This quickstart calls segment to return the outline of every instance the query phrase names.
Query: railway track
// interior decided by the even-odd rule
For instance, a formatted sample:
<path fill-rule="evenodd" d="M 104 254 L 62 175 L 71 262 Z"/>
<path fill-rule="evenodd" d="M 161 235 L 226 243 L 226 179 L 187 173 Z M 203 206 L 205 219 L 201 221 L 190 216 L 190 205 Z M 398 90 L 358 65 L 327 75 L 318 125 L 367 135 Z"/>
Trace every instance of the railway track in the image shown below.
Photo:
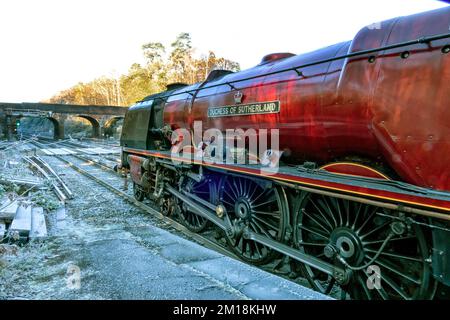
<path fill-rule="evenodd" d="M 51 156 L 62 162 L 72 169 L 95 182 L 124 200 L 143 211 L 157 218 L 167 226 L 176 230 L 188 238 L 208 248 L 224 255 L 265 271 L 276 275 L 303 286 L 311 288 L 305 279 L 301 278 L 293 279 L 292 272 L 285 271 L 290 262 L 284 258 L 280 258 L 275 260 L 268 264 L 256 266 L 243 261 L 228 248 L 224 236 L 218 237 L 215 230 L 208 229 L 200 233 L 192 232 L 179 222 L 172 216 L 167 216 L 161 213 L 158 209 L 138 200 L 132 195 L 120 189 L 119 185 L 114 185 L 102 176 L 92 170 L 86 169 L 90 166 L 85 166 L 81 167 L 81 164 L 76 162 L 81 161 L 119 178 L 121 176 L 111 167 L 106 165 L 97 159 L 93 159 L 91 155 L 81 155 L 77 154 L 65 155 L 55 155 Z M 46 144 L 33 141 L 31 143 L 40 148 L 45 148 Z M 342 298 L 334 292 L 329 295 L 334 298 Z M 59 142 L 55 145 L 68 145 L 63 142 Z"/>
<path fill-rule="evenodd" d="M 63 156 L 54 154 L 53 157 L 64 163 L 74 170 L 86 177 L 94 181 L 136 207 L 156 217 L 180 232 L 193 239 L 199 243 L 209 248 L 235 259 L 240 260 L 237 256 L 227 250 L 222 246 L 198 234 L 192 232 L 178 222 L 170 218 L 165 216 L 157 210 L 146 204 L 137 200 L 132 196 L 110 183 L 105 182 L 102 178 L 98 177 L 94 174 L 85 169 L 82 168 L 73 161 L 69 160 L 71 158 L 79 159 L 93 165 L 118 177 L 120 177 L 118 173 L 111 168 L 105 165 L 85 156 L 75 155 L 71 155 Z M 45 144 L 37 143 L 34 141 L 31 143 L 39 147 L 45 146 Z"/>
<path fill-rule="evenodd" d="M 24 156 L 23 159 L 27 162 L 45 177 L 51 184 L 56 194 L 60 201 L 64 202 L 68 199 L 73 199 L 73 194 L 71 191 L 61 178 L 51 167 L 48 163 L 38 156 L 36 155 L 34 156 Z"/>

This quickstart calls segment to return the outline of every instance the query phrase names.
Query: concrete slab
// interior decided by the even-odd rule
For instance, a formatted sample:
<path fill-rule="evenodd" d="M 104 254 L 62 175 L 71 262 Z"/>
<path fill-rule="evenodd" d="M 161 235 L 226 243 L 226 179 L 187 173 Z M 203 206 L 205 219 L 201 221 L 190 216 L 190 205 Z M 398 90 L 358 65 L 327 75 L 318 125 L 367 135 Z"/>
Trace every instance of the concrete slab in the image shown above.
<path fill-rule="evenodd" d="M 11 201 L 7 199 L 0 204 L 0 219 L 6 220 L 8 221 L 12 220 L 15 216 L 19 205 L 17 201 Z"/>
<path fill-rule="evenodd" d="M 222 257 L 221 255 L 211 250 L 207 250 L 200 246 L 192 246 L 191 244 L 181 243 L 179 242 L 164 246 L 160 251 L 160 254 L 165 258 L 173 262 L 178 264 L 191 262 L 198 261 L 214 259 Z"/>
<path fill-rule="evenodd" d="M 47 236 L 47 228 L 45 218 L 43 212 L 43 208 L 41 207 L 37 207 L 32 209 L 31 216 L 31 228 L 29 236 L 30 238 L 35 239 L 42 238 Z"/>
<path fill-rule="evenodd" d="M 220 257 L 210 260 L 194 262 L 189 263 L 190 266 L 199 271 L 208 274 L 213 277 L 234 287 L 240 287 L 251 282 L 267 277 L 266 273 L 255 272 L 255 267 L 250 266 L 230 258 L 221 255 Z"/>
<path fill-rule="evenodd" d="M 294 283 L 269 273 L 269 276 L 245 285 L 241 288 L 241 292 L 255 300 L 331 300 L 333 299 L 305 287 L 300 286 Z"/>
<path fill-rule="evenodd" d="M 17 232 L 22 236 L 28 236 L 31 229 L 31 206 L 28 206 L 20 205 L 17 210 L 16 214 L 13 220 L 9 229 L 9 232 Z"/>
<path fill-rule="evenodd" d="M 57 209 L 55 215 L 56 224 L 56 228 L 60 230 L 65 229 L 67 225 L 66 220 L 66 211 L 65 207 L 61 207 Z"/>
<path fill-rule="evenodd" d="M 180 237 L 169 232 L 155 227 L 144 227 L 140 228 L 130 228 L 128 231 L 140 238 L 145 240 L 146 246 L 155 251 L 158 255 L 158 262 L 160 257 L 176 266 L 179 266 L 179 270 L 187 269 L 191 270 L 190 277 L 194 275 L 208 278 L 217 283 L 222 287 L 230 290 L 234 290 L 247 299 L 278 299 L 323 300 L 330 298 L 305 287 L 242 262 L 235 260 Z M 186 283 L 183 285 L 189 285 L 190 278 L 186 278 Z M 159 261 L 155 271 L 158 272 L 159 267 Z M 213 294 L 209 299 L 215 299 Z M 163 280 L 159 285 L 163 285 Z M 177 299 L 171 295 L 171 298 Z"/>
<path fill-rule="evenodd" d="M 224 256 L 218 259 L 189 263 L 193 268 L 209 275 L 239 290 L 244 294 L 252 299 L 263 300 L 271 299 L 276 300 L 328 300 L 330 298 L 312 290 L 280 277 L 269 273 L 228 257 Z"/>
<path fill-rule="evenodd" d="M 94 269 L 96 281 L 91 283 L 88 279 L 83 280 L 82 290 L 91 290 L 94 286 L 96 291 L 110 293 L 104 298 L 119 299 L 241 299 L 246 298 L 241 293 L 214 280 L 165 259 L 153 251 L 143 248 L 131 240 L 121 240 L 117 239 L 91 243 L 82 254 L 86 260 L 77 263 Z M 80 267 L 82 273 L 84 268 Z"/>
<path fill-rule="evenodd" d="M 0 221 L 0 240 L 5 236 L 6 230 L 6 226 L 4 222 L 2 221 Z"/>

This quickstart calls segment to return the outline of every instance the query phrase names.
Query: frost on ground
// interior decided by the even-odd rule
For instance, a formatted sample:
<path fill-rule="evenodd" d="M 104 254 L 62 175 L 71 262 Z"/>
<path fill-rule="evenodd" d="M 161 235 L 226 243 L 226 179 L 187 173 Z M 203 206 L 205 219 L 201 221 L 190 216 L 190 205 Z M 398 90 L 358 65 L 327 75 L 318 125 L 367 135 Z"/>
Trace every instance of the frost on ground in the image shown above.
<path fill-rule="evenodd" d="M 102 299 L 121 298 L 121 293 L 108 292 L 102 289 L 103 284 L 98 275 L 98 269 L 92 268 L 92 264 L 97 258 L 95 252 L 96 244 L 115 243 L 123 243 L 125 248 L 130 243 L 146 244 L 139 231 L 145 229 L 151 224 L 157 226 L 162 225 L 157 219 L 139 211 L 132 206 L 89 179 L 82 176 L 57 159 L 50 157 L 45 157 L 46 161 L 57 171 L 75 195 L 74 199 L 67 202 L 65 207 L 66 217 L 63 221 L 58 218 L 56 208 L 60 205 L 51 190 L 42 190 L 33 194 L 33 201 L 45 207 L 49 237 L 43 241 L 24 244 L 12 251 L 0 253 L 0 299 Z M 147 246 L 147 250 L 159 250 L 153 246 Z M 79 272 L 81 284 L 76 281 L 77 272 Z M 124 183 L 116 177 L 118 186 Z M 113 273 L 115 261 L 108 261 L 113 267 Z M 112 249 L 121 250 L 120 246 Z M 101 251 L 101 255 L 107 254 Z"/>
<path fill-rule="evenodd" d="M 46 211 L 46 218 L 49 229 L 49 238 L 39 242 L 31 242 L 20 246 L 3 244 L 0 250 L 0 299 L 74 299 L 81 299 L 104 298 L 85 290 L 75 290 L 71 284 L 71 266 L 76 266 L 83 270 L 83 279 L 87 280 L 91 276 L 89 268 L 84 264 L 81 252 L 86 243 L 101 240 L 103 234 L 106 238 L 110 230 L 117 229 L 117 225 L 123 225 L 138 220 L 137 213 L 132 207 L 89 180 L 82 177 L 71 169 L 62 167 L 62 177 L 71 187 L 76 197 L 66 205 L 67 216 L 64 221 L 58 221 L 55 210 L 60 206 L 55 196 L 51 190 L 42 190 L 32 193 L 31 197 L 34 203 L 44 207 Z M 19 172 L 33 178 L 34 174 L 17 157 L 17 162 L 6 170 L 2 170 L 2 174 L 11 178 L 17 177 Z M 8 194 L 17 197 L 16 190 L 7 189 Z M 110 236 L 115 238 L 119 235 L 119 231 Z M 60 166 L 62 162 L 56 161 Z"/>

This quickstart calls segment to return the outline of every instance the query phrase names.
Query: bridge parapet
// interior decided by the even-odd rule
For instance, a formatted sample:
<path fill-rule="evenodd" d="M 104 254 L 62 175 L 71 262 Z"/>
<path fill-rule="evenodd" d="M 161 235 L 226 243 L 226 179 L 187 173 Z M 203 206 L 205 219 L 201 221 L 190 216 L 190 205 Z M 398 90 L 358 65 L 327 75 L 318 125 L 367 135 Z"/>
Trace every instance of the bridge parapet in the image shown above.
<path fill-rule="evenodd" d="M 118 116 L 124 116 L 128 108 L 126 107 L 115 106 L 93 105 L 82 105 L 62 104 L 40 103 L 6 103 L 0 102 L 0 110 L 12 109 L 19 110 L 27 110 L 29 109 L 54 112 L 54 113 L 77 114 L 101 115 Z"/>
<path fill-rule="evenodd" d="M 16 119 L 23 117 L 43 117 L 48 119 L 53 123 L 54 129 L 54 135 L 56 139 L 63 139 L 65 134 L 64 123 L 68 116 L 72 115 L 86 119 L 90 122 L 93 128 L 93 137 L 99 138 L 106 130 L 109 126 L 120 118 L 123 118 L 128 108 L 124 107 L 114 106 L 82 105 L 61 104 L 41 103 L 0 103 L 0 126 L 4 126 L 3 131 L 9 138 L 12 133 L 11 127 L 13 127 Z"/>
<path fill-rule="evenodd" d="M 4 111 L 5 115 L 10 116 L 31 117 L 51 117 L 53 112 L 49 111 L 43 111 L 36 109 L 14 109 L 8 108 L 10 109 L 4 109 Z"/>

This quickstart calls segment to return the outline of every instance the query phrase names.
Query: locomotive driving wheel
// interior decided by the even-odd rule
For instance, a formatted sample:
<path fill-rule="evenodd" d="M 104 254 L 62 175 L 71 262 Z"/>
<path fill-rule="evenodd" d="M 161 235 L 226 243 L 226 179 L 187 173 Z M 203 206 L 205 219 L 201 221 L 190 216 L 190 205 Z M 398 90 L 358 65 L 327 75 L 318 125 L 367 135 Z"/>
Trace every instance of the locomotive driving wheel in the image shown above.
<path fill-rule="evenodd" d="M 301 265 L 305 276 L 313 287 L 320 292 L 337 296 L 343 299 L 429 299 L 433 297 L 435 290 L 435 282 L 432 277 L 428 260 L 429 250 L 424 233 L 417 224 L 409 223 L 398 213 L 369 205 L 309 193 L 300 203 L 294 214 L 294 239 L 296 247 L 303 252 L 350 271 L 350 278 L 347 284 L 340 284 L 332 277 L 307 265 Z"/>
<path fill-rule="evenodd" d="M 187 192 L 195 195 L 209 202 L 214 203 L 216 198 L 217 185 L 215 181 L 214 176 L 210 176 L 205 178 L 200 182 L 190 179 L 184 183 L 183 190 Z M 191 211 L 189 207 L 182 203 L 181 202 L 179 209 L 179 216 L 181 221 L 190 231 L 198 233 L 202 231 L 206 228 L 208 224 L 208 220 Z"/>
<path fill-rule="evenodd" d="M 142 187 L 137 184 L 133 182 L 133 194 L 136 200 L 141 201 L 139 202 L 143 201 L 145 197 L 145 193 Z"/>
<path fill-rule="evenodd" d="M 164 216 L 171 216 L 175 213 L 177 201 L 174 197 L 170 195 L 166 195 L 164 196 L 163 196 L 158 200 L 158 204 L 160 208 L 161 212 Z"/>
<path fill-rule="evenodd" d="M 245 261 L 255 264 L 263 264 L 268 262 L 275 257 L 276 252 L 265 246 L 251 240 L 246 240 L 243 236 L 243 230 L 247 227 L 252 231 L 278 241 L 284 239 L 289 214 L 286 196 L 282 188 L 274 187 L 272 184 L 241 177 L 229 175 L 222 182 L 219 194 L 219 202 L 226 208 L 226 214 L 230 220 L 233 226 L 234 234 L 226 236 L 229 245 L 236 254 Z"/>

